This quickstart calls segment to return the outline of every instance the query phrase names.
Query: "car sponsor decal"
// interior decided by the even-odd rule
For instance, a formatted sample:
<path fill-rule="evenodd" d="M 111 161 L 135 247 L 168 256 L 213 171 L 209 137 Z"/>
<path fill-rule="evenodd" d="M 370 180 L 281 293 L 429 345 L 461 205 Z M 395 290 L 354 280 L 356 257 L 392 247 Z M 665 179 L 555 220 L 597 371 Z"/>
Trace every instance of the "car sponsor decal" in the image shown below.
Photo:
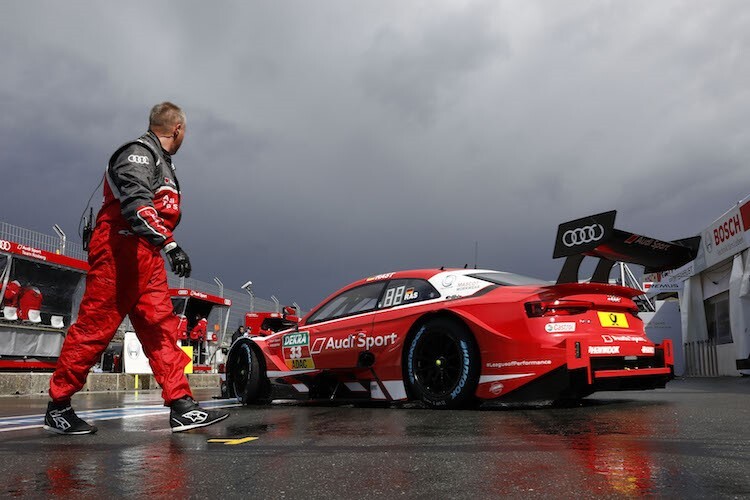
<path fill-rule="evenodd" d="M 459 292 L 479 289 L 488 286 L 488 283 L 477 280 L 470 281 L 458 281 L 456 289 Z"/>
<path fill-rule="evenodd" d="M 627 328 L 629 327 L 627 319 L 624 313 L 607 312 L 599 311 L 597 313 L 601 326 L 605 327 L 616 328 Z"/>
<path fill-rule="evenodd" d="M 490 362 L 486 363 L 486 368 L 503 368 L 507 367 L 528 366 L 538 366 L 551 365 L 552 361 L 549 359 L 544 360 L 516 360 L 504 362 Z"/>
<path fill-rule="evenodd" d="M 322 337 L 315 339 L 311 352 L 313 354 L 318 354 L 324 350 L 359 349 L 369 350 L 374 347 L 383 347 L 395 344 L 398 337 L 396 333 L 384 335 L 369 336 L 364 332 L 353 333 L 343 338 L 329 337 Z"/>
<path fill-rule="evenodd" d="M 641 352 L 644 354 L 655 354 L 655 347 L 651 346 L 642 346 L 641 348 Z"/>
<path fill-rule="evenodd" d="M 575 332 L 576 330 L 576 322 L 560 322 L 558 323 L 549 323 L 545 325 L 545 329 L 548 333 L 552 333 Z"/>
<path fill-rule="evenodd" d="M 448 288 L 449 288 L 454 284 L 456 280 L 456 276 L 454 275 L 448 275 L 444 276 L 441 283 L 443 287 Z"/>
<path fill-rule="evenodd" d="M 309 340 L 309 332 L 297 332 L 285 334 L 282 339 L 282 348 L 283 356 L 286 366 L 291 370 L 302 370 L 315 368 L 314 362 L 311 356 Z"/>
<path fill-rule="evenodd" d="M 387 273 L 374 276 L 366 278 L 367 283 L 368 282 L 375 281 L 388 279 L 392 277 L 395 273 L 391 272 L 392 273 Z"/>
<path fill-rule="evenodd" d="M 647 338 L 641 336 L 623 335 L 600 335 L 605 343 L 622 342 L 634 342 L 638 343 L 643 342 L 648 342 Z"/>
<path fill-rule="evenodd" d="M 498 395 L 502 392 L 504 388 L 504 384 L 500 382 L 495 382 L 490 386 L 489 391 L 494 395 Z"/>
<path fill-rule="evenodd" d="M 588 346 L 588 354 L 620 354 L 620 346 Z"/>

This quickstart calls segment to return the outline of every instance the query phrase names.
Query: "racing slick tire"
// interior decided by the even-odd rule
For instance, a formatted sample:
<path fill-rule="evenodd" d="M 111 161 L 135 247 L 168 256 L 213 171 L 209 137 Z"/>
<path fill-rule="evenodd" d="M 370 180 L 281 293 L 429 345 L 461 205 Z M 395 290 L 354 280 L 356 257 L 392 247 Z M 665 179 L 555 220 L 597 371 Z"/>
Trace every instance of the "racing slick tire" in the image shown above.
<path fill-rule="evenodd" d="M 406 353 L 406 377 L 408 391 L 413 399 L 420 401 L 430 408 L 443 409 L 463 408 L 472 406 L 476 404 L 475 391 L 478 383 L 480 368 L 480 354 L 474 338 L 466 326 L 458 320 L 445 317 L 430 319 L 421 326 L 408 345 Z"/>
<path fill-rule="evenodd" d="M 243 342 L 237 344 L 230 352 L 227 367 L 227 383 L 230 394 L 233 393 L 240 403 L 247 405 L 256 402 L 261 398 L 264 391 L 264 378 L 261 373 L 261 366 L 256 353 L 249 342 Z"/>

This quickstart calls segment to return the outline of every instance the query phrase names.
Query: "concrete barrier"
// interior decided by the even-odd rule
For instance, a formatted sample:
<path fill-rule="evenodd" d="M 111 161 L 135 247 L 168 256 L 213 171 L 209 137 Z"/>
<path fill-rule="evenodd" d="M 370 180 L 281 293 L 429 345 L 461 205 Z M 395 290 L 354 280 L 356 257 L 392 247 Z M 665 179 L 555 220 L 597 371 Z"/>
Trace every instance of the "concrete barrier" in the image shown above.
<path fill-rule="evenodd" d="M 25 395 L 34 395 L 47 394 L 51 373 L 0 373 L 0 396 Z M 132 391 L 136 390 L 135 386 L 136 376 L 131 374 L 117 373 L 92 373 L 88 375 L 87 381 L 81 392 L 105 392 Z M 188 374 L 187 378 L 192 388 L 215 388 L 219 391 L 219 374 Z M 138 390 L 158 389 L 159 387 L 152 375 L 138 375 Z"/>

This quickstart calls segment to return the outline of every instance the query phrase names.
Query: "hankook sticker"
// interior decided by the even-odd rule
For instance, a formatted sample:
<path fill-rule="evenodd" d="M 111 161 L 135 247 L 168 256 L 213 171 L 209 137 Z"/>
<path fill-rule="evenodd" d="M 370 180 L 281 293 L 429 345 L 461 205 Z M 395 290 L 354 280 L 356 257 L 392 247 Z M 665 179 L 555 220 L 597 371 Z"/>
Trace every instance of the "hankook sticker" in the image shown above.
<path fill-rule="evenodd" d="M 588 354 L 620 354 L 620 346 L 588 346 Z"/>

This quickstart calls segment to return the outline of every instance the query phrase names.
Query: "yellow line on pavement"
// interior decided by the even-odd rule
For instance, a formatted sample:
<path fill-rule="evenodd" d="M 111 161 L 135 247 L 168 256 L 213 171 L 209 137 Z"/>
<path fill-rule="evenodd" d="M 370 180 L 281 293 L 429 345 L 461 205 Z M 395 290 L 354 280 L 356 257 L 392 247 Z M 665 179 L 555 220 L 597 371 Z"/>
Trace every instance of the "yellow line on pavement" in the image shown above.
<path fill-rule="evenodd" d="M 244 437 L 246 438 L 230 439 L 210 439 L 206 442 L 211 443 L 222 443 L 226 445 L 237 445 L 256 440 L 259 438 L 257 437 Z"/>

